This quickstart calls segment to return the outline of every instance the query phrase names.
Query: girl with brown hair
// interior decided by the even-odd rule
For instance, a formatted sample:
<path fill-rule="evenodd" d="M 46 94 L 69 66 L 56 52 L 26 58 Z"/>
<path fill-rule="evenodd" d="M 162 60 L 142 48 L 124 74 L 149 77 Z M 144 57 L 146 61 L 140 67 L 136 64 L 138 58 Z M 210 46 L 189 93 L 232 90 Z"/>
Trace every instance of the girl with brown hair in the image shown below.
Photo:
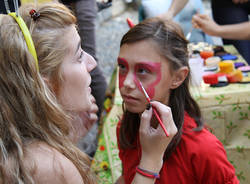
<path fill-rule="evenodd" d="M 116 183 L 124 183 L 128 184 L 139 176 L 149 179 L 143 184 L 150 183 L 166 184 L 171 183 L 182 183 L 190 184 L 198 183 L 202 184 L 207 183 L 239 183 L 235 174 L 233 166 L 228 162 L 224 148 L 217 138 L 208 131 L 204 127 L 199 107 L 192 97 L 189 91 L 189 80 L 190 76 L 188 62 L 188 54 L 187 45 L 188 43 L 183 34 L 180 26 L 170 20 L 163 20 L 159 18 L 152 18 L 144 21 L 132 28 L 123 36 L 120 46 L 120 51 L 118 59 L 119 71 L 119 87 L 121 95 L 124 101 L 124 115 L 117 128 L 119 154 L 123 167 L 123 173 Z M 149 96 L 152 100 L 150 103 L 157 111 L 160 106 L 165 113 L 160 113 L 161 120 L 165 121 L 165 127 L 170 136 L 165 135 L 155 116 L 149 117 L 150 123 L 145 125 L 143 121 L 145 108 L 149 105 L 141 86 L 144 87 Z M 141 129 L 147 125 L 147 131 Z M 176 126 L 177 134 L 172 128 Z"/>

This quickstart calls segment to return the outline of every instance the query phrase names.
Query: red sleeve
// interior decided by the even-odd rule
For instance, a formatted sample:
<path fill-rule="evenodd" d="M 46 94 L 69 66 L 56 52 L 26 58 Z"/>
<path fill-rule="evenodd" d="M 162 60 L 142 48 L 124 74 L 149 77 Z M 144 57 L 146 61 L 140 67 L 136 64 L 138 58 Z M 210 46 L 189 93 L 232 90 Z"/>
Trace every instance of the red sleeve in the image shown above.
<path fill-rule="evenodd" d="M 205 145 L 200 145 L 195 147 L 193 151 L 194 154 L 192 158 L 192 164 L 196 173 L 196 176 L 198 176 L 199 183 L 208 183 L 209 181 L 215 183 L 236 184 L 240 183 L 239 182 L 235 174 L 235 170 L 231 163 L 227 160 L 227 156 L 222 144 L 221 143 L 216 137 L 212 135 L 207 135 L 209 136 L 202 136 L 203 139 L 205 139 L 203 143 L 205 142 Z M 200 154 L 195 154 L 195 153 L 199 153 Z"/>

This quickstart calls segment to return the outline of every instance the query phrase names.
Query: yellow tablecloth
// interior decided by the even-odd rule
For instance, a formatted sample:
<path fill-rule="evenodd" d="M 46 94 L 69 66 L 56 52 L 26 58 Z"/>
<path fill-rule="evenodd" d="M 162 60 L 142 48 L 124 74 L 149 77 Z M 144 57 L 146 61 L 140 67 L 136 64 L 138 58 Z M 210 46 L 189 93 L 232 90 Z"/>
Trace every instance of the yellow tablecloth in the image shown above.
<path fill-rule="evenodd" d="M 206 124 L 211 128 L 211 132 L 215 134 L 218 139 L 223 143 L 228 156 L 229 161 L 234 165 L 239 180 L 244 184 L 250 184 L 250 174 L 249 176 L 250 168 L 250 84 L 242 84 L 236 83 L 224 87 L 216 88 L 208 87 L 210 86 L 204 84 L 198 88 L 191 88 L 192 94 L 200 106 Z M 110 94 L 115 93 L 114 97 L 110 96 L 110 99 L 113 99 L 113 104 L 110 112 L 105 115 L 103 127 L 100 137 L 98 149 L 93 160 L 92 168 L 96 173 L 100 180 L 99 183 L 114 183 L 121 174 L 121 163 L 119 159 L 118 154 L 116 135 L 116 125 L 122 115 L 122 99 L 120 96 L 116 78 L 114 71 L 113 81 L 110 87 Z M 233 46 L 224 46 L 225 50 L 239 57 L 237 61 L 245 61 L 238 53 Z M 109 99 L 106 103 L 107 109 L 109 109 Z"/>

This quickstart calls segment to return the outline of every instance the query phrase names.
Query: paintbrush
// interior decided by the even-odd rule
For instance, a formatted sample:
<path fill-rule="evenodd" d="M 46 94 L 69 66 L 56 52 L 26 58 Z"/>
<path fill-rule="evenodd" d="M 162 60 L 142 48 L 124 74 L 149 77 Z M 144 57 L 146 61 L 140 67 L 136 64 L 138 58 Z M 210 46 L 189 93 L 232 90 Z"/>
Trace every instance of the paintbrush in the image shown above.
<path fill-rule="evenodd" d="M 155 116 L 163 130 L 167 137 L 169 137 L 169 136 L 165 127 L 158 114 L 157 110 L 152 106 L 153 112 Z M 141 82 L 139 80 L 139 83 L 144 94 L 149 104 L 151 105 L 151 100 L 143 86 Z"/>

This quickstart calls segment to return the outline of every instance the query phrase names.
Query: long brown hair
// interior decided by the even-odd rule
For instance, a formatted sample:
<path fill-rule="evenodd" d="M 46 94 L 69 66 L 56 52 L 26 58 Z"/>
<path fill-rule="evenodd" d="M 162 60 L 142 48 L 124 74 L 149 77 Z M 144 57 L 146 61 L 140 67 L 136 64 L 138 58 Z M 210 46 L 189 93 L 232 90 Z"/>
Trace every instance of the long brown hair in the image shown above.
<path fill-rule="evenodd" d="M 121 41 L 120 46 L 124 44 L 129 44 L 144 40 L 151 40 L 157 44 L 159 51 L 164 58 L 170 63 L 171 70 L 178 70 L 180 67 L 185 66 L 189 67 L 188 62 L 188 57 L 187 42 L 179 25 L 170 20 L 163 20 L 159 18 L 152 18 L 144 21 L 140 23 L 128 31 L 123 37 Z M 169 100 L 169 104 L 166 104 L 171 108 L 173 116 L 174 121 L 178 129 L 178 132 L 169 145 L 166 149 L 164 159 L 168 158 L 175 149 L 180 141 L 181 140 L 183 123 L 184 123 L 184 112 L 186 111 L 195 121 L 197 125 L 197 130 L 199 130 L 203 127 L 203 123 L 201 119 L 201 113 L 199 107 L 195 101 L 192 97 L 189 91 L 189 85 L 190 73 L 188 75 L 182 84 L 178 88 L 171 90 Z M 136 138 L 139 128 L 140 118 L 138 114 L 129 112 L 128 110 L 124 109 L 124 115 L 121 124 L 119 138 L 119 142 L 122 148 L 124 149 L 133 147 L 133 144 Z"/>
<path fill-rule="evenodd" d="M 70 119 L 58 103 L 52 91 L 48 88 L 41 76 L 48 76 L 57 80 L 60 74 L 56 74 L 63 57 L 63 52 L 67 48 L 61 46 L 60 39 L 63 35 L 69 26 L 74 25 L 76 19 L 65 6 L 55 3 L 50 4 L 44 4 L 35 8 L 40 14 L 40 18 L 34 23 L 29 16 L 27 12 L 31 11 L 31 6 L 20 8 L 21 15 L 26 22 L 31 32 L 36 49 L 39 61 L 40 73 L 36 70 L 34 58 L 29 52 L 22 33 L 18 25 L 12 17 L 7 15 L 0 15 L 0 113 L 0 183 L 35 183 L 32 177 L 32 172 L 25 167 L 24 161 L 27 145 L 32 142 L 44 142 L 61 153 L 71 161 L 75 165 L 82 177 L 84 183 L 96 183 L 89 167 L 90 163 L 88 156 L 78 149 L 68 138 Z"/>

